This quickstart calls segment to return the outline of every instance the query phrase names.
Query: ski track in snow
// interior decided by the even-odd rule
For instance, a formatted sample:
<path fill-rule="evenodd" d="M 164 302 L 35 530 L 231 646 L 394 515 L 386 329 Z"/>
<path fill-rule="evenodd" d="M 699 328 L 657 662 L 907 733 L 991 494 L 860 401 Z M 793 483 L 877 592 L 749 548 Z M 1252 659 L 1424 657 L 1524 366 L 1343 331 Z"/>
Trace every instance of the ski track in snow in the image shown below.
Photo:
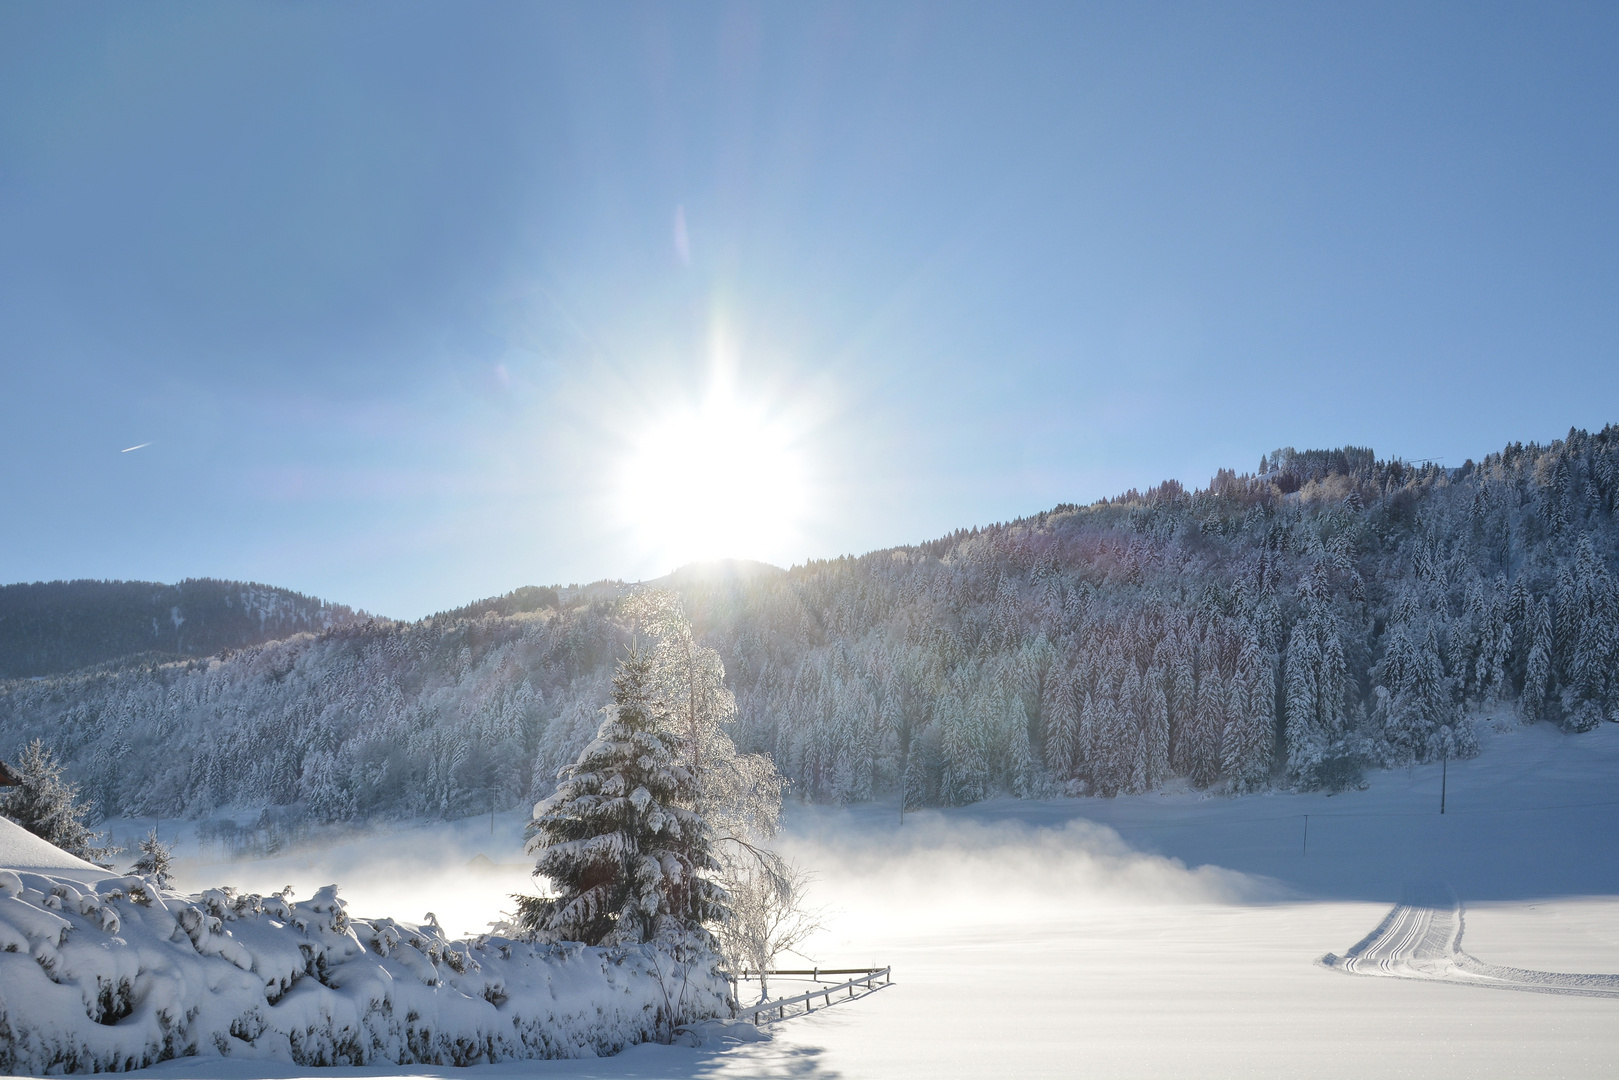
<path fill-rule="evenodd" d="M 1318 961 L 1324 966 L 1346 974 L 1446 982 L 1483 988 L 1596 997 L 1619 997 L 1619 974 L 1563 973 L 1490 964 L 1471 956 L 1460 947 L 1466 922 L 1462 904 L 1453 895 L 1441 898 L 1433 888 L 1411 890 L 1407 899 L 1394 906 L 1379 925 L 1341 957 L 1329 952 Z"/>

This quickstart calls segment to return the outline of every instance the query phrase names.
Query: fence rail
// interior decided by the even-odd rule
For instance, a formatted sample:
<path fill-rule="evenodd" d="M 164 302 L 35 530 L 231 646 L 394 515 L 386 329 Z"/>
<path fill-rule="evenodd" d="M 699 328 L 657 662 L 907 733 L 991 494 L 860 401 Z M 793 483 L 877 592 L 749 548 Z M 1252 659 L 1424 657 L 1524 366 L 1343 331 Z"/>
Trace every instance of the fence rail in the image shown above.
<path fill-rule="evenodd" d="M 813 999 L 823 999 L 823 1008 L 833 1005 L 832 994 L 847 990 L 847 999 L 854 998 L 856 987 L 863 985 L 868 992 L 876 989 L 879 978 L 885 986 L 891 984 L 891 967 L 861 969 L 821 969 L 768 971 L 762 974 L 769 976 L 809 975 L 819 980 L 820 975 L 852 975 L 857 976 L 832 985 L 818 986 L 813 990 L 793 997 L 762 1001 L 750 1006 L 737 1005 L 736 1018 L 748 1018 L 754 1024 L 780 1021 L 789 1015 L 788 1010 L 795 1006 L 802 1006 L 803 1014 L 814 1012 Z M 733 978 L 747 978 L 750 973 L 745 971 Z"/>
<path fill-rule="evenodd" d="M 844 969 L 818 968 L 810 969 L 784 970 L 766 970 L 762 974 L 766 976 L 811 976 L 817 979 L 822 975 L 847 975 L 868 974 L 872 972 L 886 970 L 881 968 L 854 968 Z M 732 977 L 745 979 L 755 977 L 762 973 L 748 969 L 743 969 L 739 974 Z"/>

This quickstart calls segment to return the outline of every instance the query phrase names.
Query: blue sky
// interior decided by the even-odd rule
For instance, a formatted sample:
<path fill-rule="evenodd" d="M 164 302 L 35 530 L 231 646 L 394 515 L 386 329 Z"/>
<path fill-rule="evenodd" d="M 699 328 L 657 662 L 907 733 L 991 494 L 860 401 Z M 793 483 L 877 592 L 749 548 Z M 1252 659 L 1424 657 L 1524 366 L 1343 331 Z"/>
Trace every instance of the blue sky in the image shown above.
<path fill-rule="evenodd" d="M 783 564 L 918 540 L 1174 477 L 1194 485 L 1278 446 L 1372 445 L 1382 454 L 1460 462 L 1503 445 L 1619 420 L 1619 9 L 1604 5 L 398 4 L 47 5 L 0 2 L 0 579 L 241 577 L 287 586 L 401 618 L 528 584 L 655 576 L 683 552 L 752 556 Z M 758 502 L 757 477 L 777 461 L 719 441 L 706 459 L 653 445 L 703 428 L 697 409 L 720 377 L 797 469 L 791 510 Z M 681 548 L 662 524 L 626 501 L 626 471 L 651 467 L 655 499 L 668 461 L 691 463 L 670 505 L 714 507 L 722 526 Z"/>

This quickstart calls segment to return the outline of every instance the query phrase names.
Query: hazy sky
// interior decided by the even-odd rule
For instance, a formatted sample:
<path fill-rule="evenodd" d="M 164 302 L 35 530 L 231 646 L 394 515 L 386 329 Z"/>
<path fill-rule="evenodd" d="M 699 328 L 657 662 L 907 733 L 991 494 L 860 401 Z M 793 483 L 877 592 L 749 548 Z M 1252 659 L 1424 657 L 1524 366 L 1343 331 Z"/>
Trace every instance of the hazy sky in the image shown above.
<path fill-rule="evenodd" d="M 0 580 L 214 576 L 264 580 L 403 618 L 528 584 L 655 576 L 689 552 L 793 562 L 902 543 L 1174 478 L 1201 486 L 1219 465 L 1250 469 L 1268 449 L 1353 443 L 1445 463 L 1619 419 L 1619 9 L 1611 5 L 697 4 L 52 4 L 0 3 Z M 717 385 L 728 392 L 730 428 L 706 411 Z"/>

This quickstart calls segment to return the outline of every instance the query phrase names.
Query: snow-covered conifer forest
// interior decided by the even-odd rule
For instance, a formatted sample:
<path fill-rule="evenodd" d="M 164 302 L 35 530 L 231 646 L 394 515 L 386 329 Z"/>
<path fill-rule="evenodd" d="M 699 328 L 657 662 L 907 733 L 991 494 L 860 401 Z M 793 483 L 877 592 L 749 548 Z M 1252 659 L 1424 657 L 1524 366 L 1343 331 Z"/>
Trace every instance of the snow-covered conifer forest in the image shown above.
<path fill-rule="evenodd" d="M 1618 426 L 1542 444 L 1515 444 L 1458 468 L 1379 460 L 1366 448 L 1270 453 L 1253 472 L 1222 471 L 1202 490 L 1175 482 L 918 544 L 780 570 L 757 565 L 685 570 L 655 584 L 679 595 L 701 641 L 718 650 L 738 708 L 726 725 L 740 751 L 770 753 L 800 799 L 843 803 L 902 794 L 910 806 L 966 803 L 994 794 L 1130 794 L 1181 781 L 1212 791 L 1355 786 L 1363 770 L 1475 753 L 1474 719 L 1512 713 L 1578 733 L 1619 715 Z M 637 628 L 623 583 L 535 590 L 412 623 L 349 620 L 209 658 L 125 664 L 0 684 L 0 748 L 44 739 L 103 814 L 200 817 L 262 807 L 273 821 L 361 820 L 381 815 L 456 817 L 541 799 L 596 733 L 615 667 Z"/>

